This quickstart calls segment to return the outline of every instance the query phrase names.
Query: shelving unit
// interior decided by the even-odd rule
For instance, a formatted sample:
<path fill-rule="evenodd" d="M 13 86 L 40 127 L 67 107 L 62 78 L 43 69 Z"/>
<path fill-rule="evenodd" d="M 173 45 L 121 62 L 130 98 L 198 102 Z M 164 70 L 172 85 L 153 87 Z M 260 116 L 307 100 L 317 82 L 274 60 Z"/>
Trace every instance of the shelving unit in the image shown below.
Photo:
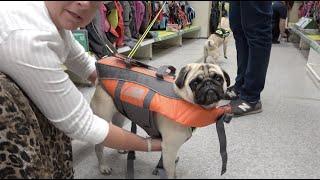
<path fill-rule="evenodd" d="M 183 37 L 184 38 L 199 38 L 200 31 L 201 27 L 199 26 L 191 26 L 193 25 L 186 27 L 176 32 L 169 32 L 164 30 L 160 31 L 153 31 L 157 36 L 156 38 L 150 39 L 146 39 L 142 42 L 135 55 L 134 54 L 134 58 L 141 59 L 147 59 L 152 60 L 152 53 L 153 44 L 157 43 L 158 44 L 160 43 L 164 45 L 171 46 L 182 46 Z M 118 49 L 118 52 L 123 54 L 128 55 L 131 50 L 131 48 L 127 46 L 125 46 Z"/>
<path fill-rule="evenodd" d="M 317 29 L 301 29 L 293 25 L 290 29 L 293 34 L 290 41 L 294 42 L 299 43 L 299 48 L 304 50 L 308 50 L 309 51 L 308 56 L 308 60 L 306 64 L 306 67 L 314 78 L 315 78 L 318 83 L 320 83 L 320 31 Z"/>

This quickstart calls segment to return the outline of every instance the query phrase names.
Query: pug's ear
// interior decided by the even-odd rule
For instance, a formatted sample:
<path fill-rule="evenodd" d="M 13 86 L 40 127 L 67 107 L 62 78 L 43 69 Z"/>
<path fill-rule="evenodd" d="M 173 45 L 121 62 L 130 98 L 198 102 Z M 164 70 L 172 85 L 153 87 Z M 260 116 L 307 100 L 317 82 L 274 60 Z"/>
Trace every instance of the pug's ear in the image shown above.
<path fill-rule="evenodd" d="M 230 78 L 228 74 L 225 70 L 222 69 L 223 74 L 227 83 L 227 87 L 231 86 L 230 85 Z"/>
<path fill-rule="evenodd" d="M 186 67 L 183 67 L 180 71 L 176 80 L 175 81 L 176 86 L 180 89 L 184 87 L 185 81 L 186 78 L 191 68 L 188 66 L 184 66 Z"/>

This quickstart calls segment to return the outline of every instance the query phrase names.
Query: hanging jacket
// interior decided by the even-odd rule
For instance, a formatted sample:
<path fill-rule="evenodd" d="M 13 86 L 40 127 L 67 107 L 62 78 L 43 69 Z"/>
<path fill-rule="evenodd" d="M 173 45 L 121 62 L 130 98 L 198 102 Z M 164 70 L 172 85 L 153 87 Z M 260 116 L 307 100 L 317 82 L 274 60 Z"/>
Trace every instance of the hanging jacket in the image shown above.
<path fill-rule="evenodd" d="M 148 9 L 152 7 L 148 5 L 150 4 L 146 1 L 142 1 L 144 5 L 145 9 L 145 11 L 143 19 L 141 23 L 141 25 L 139 31 L 140 34 L 144 34 L 143 33 L 147 28 L 149 24 L 151 17 L 150 10 Z"/>
<path fill-rule="evenodd" d="M 115 1 L 115 5 L 118 15 L 118 25 L 115 30 L 116 30 L 119 36 L 116 41 L 117 48 L 118 47 L 120 47 L 124 45 L 124 27 L 123 14 L 123 10 L 122 6 L 119 1 Z"/>
<path fill-rule="evenodd" d="M 187 16 L 188 20 L 189 23 L 192 24 L 192 20 L 196 17 L 195 11 L 190 5 L 187 1 L 186 3 L 185 6 L 185 12 Z"/>
<path fill-rule="evenodd" d="M 164 12 L 162 9 L 154 24 L 152 27 L 152 30 L 165 30 L 166 28 L 166 26 L 168 19 L 166 16 L 165 14 L 164 16 Z M 152 14 L 152 19 L 151 17 L 152 21 L 154 18 L 160 10 L 162 6 L 162 3 L 158 1 L 152 1 L 151 4 Z"/>
<path fill-rule="evenodd" d="M 139 37 L 139 33 L 136 26 L 136 9 L 135 11 L 134 1 L 129 1 L 129 2 L 131 9 L 132 15 L 132 19 L 129 26 L 130 28 L 132 38 L 134 38 L 138 39 Z"/>
<path fill-rule="evenodd" d="M 318 1 L 316 1 L 314 5 L 314 15 L 313 16 L 315 21 L 318 25 L 320 31 L 320 2 Z"/>
<path fill-rule="evenodd" d="M 106 18 L 107 9 L 102 3 L 100 7 L 99 6 L 100 18 L 100 23 L 101 27 L 104 32 L 108 32 L 110 28 L 110 24 Z"/>
<path fill-rule="evenodd" d="M 143 2 L 141 1 L 133 1 L 133 2 L 135 9 L 135 15 L 136 29 L 138 34 L 140 32 L 140 28 L 143 20 L 144 19 L 145 11 L 145 7 Z"/>
<path fill-rule="evenodd" d="M 129 70 L 123 60 L 116 57 L 108 57 L 98 61 L 96 64 L 98 76 L 101 84 L 108 94 L 112 97 L 117 108 L 121 113 L 144 129 L 150 136 L 159 137 L 160 135 L 153 120 L 153 113 L 159 113 L 167 118 L 187 127 L 203 127 L 214 123 L 224 114 L 231 111 L 229 107 L 225 107 L 206 109 L 198 105 L 187 102 L 176 95 L 173 89 L 173 84 L 175 80 L 174 76 L 163 76 L 159 71 L 133 66 Z"/>
<path fill-rule="evenodd" d="M 130 39 L 132 37 L 130 28 L 130 24 L 132 20 L 132 14 L 131 7 L 128 1 L 120 1 L 121 4 L 123 8 L 123 13 L 124 29 L 125 39 Z"/>
<path fill-rule="evenodd" d="M 124 45 L 124 27 L 123 14 L 123 10 L 122 6 L 119 1 L 113 1 L 106 4 L 108 10 L 107 15 L 107 20 L 109 21 L 110 25 L 110 33 L 108 31 L 107 35 L 110 35 L 111 32 L 111 34 L 117 38 L 112 39 L 112 43 L 116 44 L 115 45 L 115 46 L 120 47 Z"/>
<path fill-rule="evenodd" d="M 88 32 L 89 46 L 89 51 L 93 52 L 98 58 L 102 58 L 103 56 L 110 55 L 111 53 L 106 47 L 105 45 L 108 44 L 108 46 L 114 48 L 112 44 L 107 37 L 105 32 L 102 28 L 100 22 L 101 24 L 101 15 L 99 11 L 97 11 L 96 15 L 92 21 L 84 28 L 86 28 Z"/>

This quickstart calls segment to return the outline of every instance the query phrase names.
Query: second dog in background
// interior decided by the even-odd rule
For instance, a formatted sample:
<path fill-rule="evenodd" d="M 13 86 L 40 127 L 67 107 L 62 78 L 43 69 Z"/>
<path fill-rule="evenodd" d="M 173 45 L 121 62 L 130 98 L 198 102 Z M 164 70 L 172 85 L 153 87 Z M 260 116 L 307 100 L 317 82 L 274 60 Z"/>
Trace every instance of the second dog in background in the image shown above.
<path fill-rule="evenodd" d="M 230 28 L 229 21 L 228 17 L 222 17 L 221 20 L 220 24 L 217 29 L 221 31 L 216 31 L 216 33 L 211 34 L 206 42 L 205 41 L 204 48 L 204 62 L 216 64 L 220 55 L 220 47 L 223 46 L 224 58 L 228 59 L 227 58 L 227 45 L 229 41 L 231 36 L 229 33 L 231 32 Z"/>

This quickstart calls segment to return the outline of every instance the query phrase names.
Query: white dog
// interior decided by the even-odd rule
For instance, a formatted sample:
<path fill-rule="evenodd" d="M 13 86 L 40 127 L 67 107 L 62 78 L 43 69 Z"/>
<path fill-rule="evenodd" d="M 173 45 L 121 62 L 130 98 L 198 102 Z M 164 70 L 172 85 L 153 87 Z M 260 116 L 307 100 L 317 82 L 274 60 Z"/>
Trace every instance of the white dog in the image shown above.
<path fill-rule="evenodd" d="M 217 105 L 218 102 L 224 94 L 230 83 L 230 79 L 227 73 L 221 69 L 218 65 L 207 63 L 191 63 L 182 68 L 176 79 L 173 87 L 176 94 L 183 99 L 191 103 L 200 105 L 207 108 L 211 108 Z M 155 119 L 157 128 L 161 134 L 162 140 L 162 144 L 163 166 L 166 171 L 168 178 L 175 178 L 175 161 L 179 149 L 192 135 L 192 128 L 187 127 L 167 118 L 159 113 L 155 113 Z M 112 98 L 105 91 L 102 87 L 98 84 L 91 102 L 91 106 L 95 114 L 106 120 L 111 120 L 116 113 L 118 112 Z M 111 172 L 110 164 L 103 157 L 103 151 L 104 147 L 101 143 L 95 146 L 96 153 L 98 160 L 101 173 L 110 174 Z M 117 123 L 120 127 L 123 122 Z"/>
<path fill-rule="evenodd" d="M 231 34 L 224 38 L 214 33 L 210 35 L 208 39 L 205 43 L 204 46 L 204 62 L 212 63 L 216 64 L 220 55 L 220 54 L 219 50 L 221 46 L 223 46 L 224 58 L 228 59 L 227 58 L 227 46 L 231 36 Z M 230 31 L 231 33 L 230 28 L 229 21 L 228 17 L 222 17 L 221 19 L 221 23 L 220 23 L 218 28 L 219 28 Z"/>

